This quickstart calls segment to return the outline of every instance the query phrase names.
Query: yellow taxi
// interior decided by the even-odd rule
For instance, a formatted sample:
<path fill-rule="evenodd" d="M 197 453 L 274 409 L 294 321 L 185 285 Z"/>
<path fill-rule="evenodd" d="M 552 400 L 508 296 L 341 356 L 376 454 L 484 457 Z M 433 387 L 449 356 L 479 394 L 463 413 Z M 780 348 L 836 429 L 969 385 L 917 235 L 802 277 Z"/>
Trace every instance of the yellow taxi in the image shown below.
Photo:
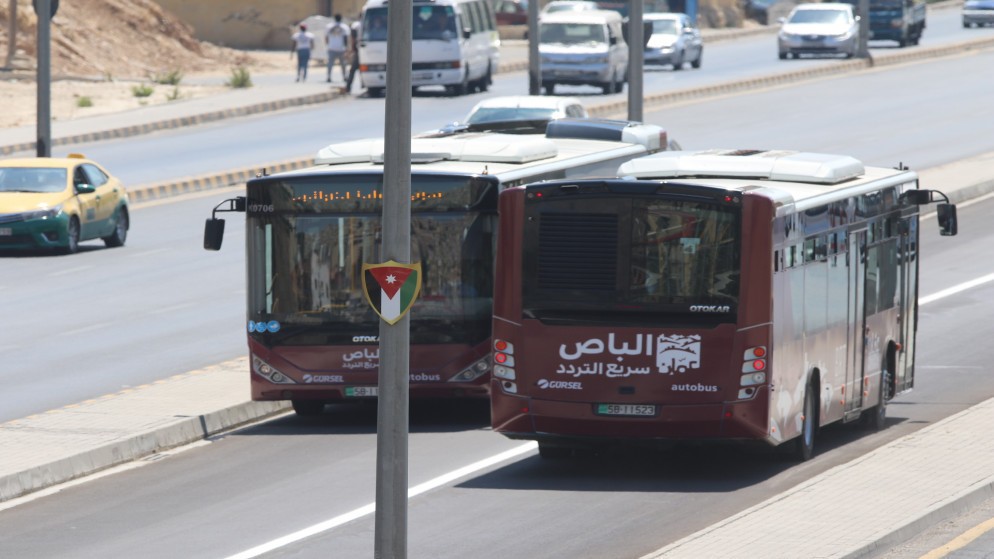
<path fill-rule="evenodd" d="M 107 247 L 124 246 L 130 225 L 130 218 L 127 192 L 120 181 L 95 162 L 79 154 L 71 154 L 64 158 L 28 158 L 0 160 L 0 250 L 29 249 L 52 249 L 65 253 L 76 253 L 80 242 L 101 238 Z"/>

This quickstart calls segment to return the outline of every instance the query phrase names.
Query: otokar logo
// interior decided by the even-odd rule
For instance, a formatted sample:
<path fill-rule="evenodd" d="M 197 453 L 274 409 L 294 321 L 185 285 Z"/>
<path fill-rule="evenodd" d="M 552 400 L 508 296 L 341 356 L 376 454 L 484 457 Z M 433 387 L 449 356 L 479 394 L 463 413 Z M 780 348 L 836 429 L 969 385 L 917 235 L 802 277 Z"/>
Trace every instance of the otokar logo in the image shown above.
<path fill-rule="evenodd" d="M 730 312 L 730 306 L 724 305 L 693 305 L 689 307 L 691 312 L 719 313 L 726 313 Z"/>
<path fill-rule="evenodd" d="M 548 389 L 582 390 L 582 383 L 577 381 L 564 381 L 541 379 L 536 383 L 539 388 L 544 390 Z"/>
<path fill-rule="evenodd" d="M 373 335 L 357 335 L 352 337 L 352 342 L 356 343 L 367 342 L 371 342 L 375 343 L 379 342 L 379 336 Z"/>

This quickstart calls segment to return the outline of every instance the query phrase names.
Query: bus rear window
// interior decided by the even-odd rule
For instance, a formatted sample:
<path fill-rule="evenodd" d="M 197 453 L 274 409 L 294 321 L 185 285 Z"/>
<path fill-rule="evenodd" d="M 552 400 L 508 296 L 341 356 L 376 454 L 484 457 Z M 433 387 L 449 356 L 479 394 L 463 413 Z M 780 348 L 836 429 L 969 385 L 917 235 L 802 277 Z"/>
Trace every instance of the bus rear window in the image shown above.
<path fill-rule="evenodd" d="M 662 311 L 687 312 L 695 305 L 718 305 L 734 312 L 738 300 L 739 278 L 739 211 L 708 202 L 652 198 L 595 198 L 528 205 L 524 240 L 523 293 L 525 309 L 595 309 L 629 311 Z"/>

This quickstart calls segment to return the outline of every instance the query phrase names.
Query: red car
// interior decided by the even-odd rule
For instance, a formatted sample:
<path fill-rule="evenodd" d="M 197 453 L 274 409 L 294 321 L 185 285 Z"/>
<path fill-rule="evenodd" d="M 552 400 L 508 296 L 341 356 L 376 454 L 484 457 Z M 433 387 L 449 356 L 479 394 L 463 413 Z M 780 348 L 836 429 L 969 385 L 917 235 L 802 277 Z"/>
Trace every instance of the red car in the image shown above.
<path fill-rule="evenodd" d="M 494 5 L 494 10 L 498 26 L 515 25 L 527 25 L 528 4 L 528 0 L 495 0 Z"/>

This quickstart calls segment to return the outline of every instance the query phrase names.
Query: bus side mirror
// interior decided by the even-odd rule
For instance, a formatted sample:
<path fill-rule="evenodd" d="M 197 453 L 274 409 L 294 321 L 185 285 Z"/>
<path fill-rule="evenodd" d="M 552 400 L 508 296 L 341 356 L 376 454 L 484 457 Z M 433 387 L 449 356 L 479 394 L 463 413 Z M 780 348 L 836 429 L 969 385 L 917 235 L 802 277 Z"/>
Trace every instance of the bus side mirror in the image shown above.
<path fill-rule="evenodd" d="M 952 236 L 956 235 L 958 231 L 956 209 L 955 204 L 945 203 L 941 203 L 936 206 L 938 223 L 940 228 L 940 235 L 945 236 Z"/>
<path fill-rule="evenodd" d="M 470 39 L 472 34 L 472 29 L 468 27 L 464 27 L 462 31 L 463 38 L 466 39 Z"/>
<path fill-rule="evenodd" d="M 203 245 L 205 250 L 217 251 L 221 248 L 223 239 L 225 222 L 223 219 L 215 218 L 206 219 Z"/>

